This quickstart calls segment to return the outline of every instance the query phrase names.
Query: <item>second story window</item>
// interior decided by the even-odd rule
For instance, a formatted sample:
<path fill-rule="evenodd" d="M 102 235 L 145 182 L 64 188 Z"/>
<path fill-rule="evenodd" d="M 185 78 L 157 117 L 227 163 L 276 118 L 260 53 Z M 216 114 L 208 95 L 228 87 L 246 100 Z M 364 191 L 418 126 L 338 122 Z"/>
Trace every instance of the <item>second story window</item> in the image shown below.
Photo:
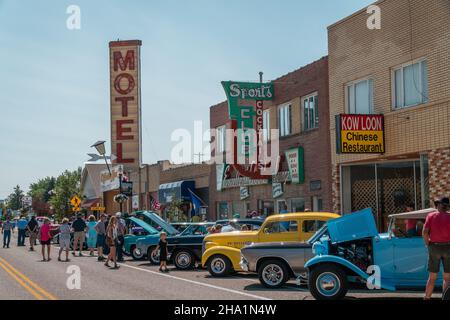
<path fill-rule="evenodd" d="M 285 106 L 280 106 L 278 109 L 279 129 L 279 133 L 280 137 L 287 136 L 291 134 L 291 105 L 283 105 Z"/>
<path fill-rule="evenodd" d="M 394 84 L 393 93 L 393 102 L 394 108 L 402 108 L 416 105 L 428 102 L 428 69 L 426 59 L 415 63 L 407 64 L 395 69 L 393 73 L 393 86 Z"/>
<path fill-rule="evenodd" d="M 319 122 L 318 98 L 318 97 L 317 93 L 311 95 L 304 98 L 303 98 L 302 102 L 303 114 L 303 127 L 304 131 L 310 130 L 316 128 L 318 128 Z"/>
<path fill-rule="evenodd" d="M 347 84 L 346 89 L 347 112 L 351 114 L 371 114 L 373 111 L 373 80 L 369 78 L 365 78 L 367 79 L 360 80 Z"/>
<path fill-rule="evenodd" d="M 263 113 L 263 141 L 269 141 L 270 139 L 270 110 L 264 110 Z"/>
<path fill-rule="evenodd" d="M 226 126 L 221 126 L 216 129 L 216 143 L 217 153 L 223 153 L 226 149 Z"/>

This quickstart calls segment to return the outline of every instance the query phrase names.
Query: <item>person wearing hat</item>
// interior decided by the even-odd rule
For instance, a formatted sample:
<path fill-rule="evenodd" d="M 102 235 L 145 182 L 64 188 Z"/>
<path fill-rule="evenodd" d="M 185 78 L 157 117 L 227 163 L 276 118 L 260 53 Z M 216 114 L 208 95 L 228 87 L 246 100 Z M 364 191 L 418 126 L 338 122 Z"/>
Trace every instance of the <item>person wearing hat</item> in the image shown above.
<path fill-rule="evenodd" d="M 450 202 L 449 198 L 445 197 L 435 201 L 437 211 L 431 213 L 427 216 L 423 231 L 423 238 L 429 253 L 428 264 L 429 278 L 426 286 L 425 299 L 427 300 L 431 298 L 433 292 L 440 268 L 441 261 L 442 261 L 444 272 L 444 276 L 443 291 L 445 292 L 450 281 L 450 213 L 448 212 L 450 208 Z"/>
<path fill-rule="evenodd" d="M 124 237 L 126 230 L 126 224 L 124 219 L 122 219 L 122 214 L 121 212 L 117 212 L 116 214 L 118 230 L 118 238 L 117 240 L 118 244 L 116 249 L 117 255 L 117 261 L 121 262 L 124 261 L 123 255 L 123 251 Z"/>
<path fill-rule="evenodd" d="M 97 233 L 97 239 L 98 261 L 103 261 L 106 259 L 103 255 L 103 249 L 105 245 L 106 237 L 106 225 L 107 215 L 105 214 L 101 214 L 100 218 L 94 227 Z"/>

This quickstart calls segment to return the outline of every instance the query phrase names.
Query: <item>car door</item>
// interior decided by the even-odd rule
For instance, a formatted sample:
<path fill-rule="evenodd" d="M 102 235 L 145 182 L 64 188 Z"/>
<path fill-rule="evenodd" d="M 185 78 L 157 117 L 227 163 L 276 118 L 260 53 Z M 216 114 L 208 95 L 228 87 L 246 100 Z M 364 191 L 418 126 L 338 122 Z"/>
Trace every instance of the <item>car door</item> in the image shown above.
<path fill-rule="evenodd" d="M 422 237 L 393 237 L 392 239 L 394 259 L 394 273 L 396 286 L 404 286 L 421 287 L 425 286 L 428 276 L 427 268 L 428 252 L 423 240 Z"/>
<path fill-rule="evenodd" d="M 294 220 L 287 220 L 283 221 L 273 221 L 266 224 L 262 230 L 260 230 L 260 242 L 286 242 L 299 241 L 298 221 Z"/>
<path fill-rule="evenodd" d="M 306 241 L 312 237 L 326 222 L 327 221 L 311 218 L 313 219 L 309 219 L 305 218 L 299 221 L 301 228 L 300 241 Z"/>

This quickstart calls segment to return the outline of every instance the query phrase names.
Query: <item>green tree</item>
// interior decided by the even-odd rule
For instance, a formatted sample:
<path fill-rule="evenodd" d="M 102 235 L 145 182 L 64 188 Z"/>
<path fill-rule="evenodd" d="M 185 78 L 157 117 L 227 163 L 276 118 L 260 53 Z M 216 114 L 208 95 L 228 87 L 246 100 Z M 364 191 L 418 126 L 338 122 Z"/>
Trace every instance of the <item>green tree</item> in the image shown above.
<path fill-rule="evenodd" d="M 70 203 L 71 198 L 76 195 L 80 195 L 81 168 L 76 169 L 78 170 L 72 171 L 67 170 L 57 177 L 55 183 L 54 191 L 51 196 L 49 202 L 53 207 L 58 218 L 59 219 L 67 216 L 73 214 L 72 209 Z"/>
<path fill-rule="evenodd" d="M 19 210 L 21 207 L 22 209 L 22 200 L 24 196 L 24 193 L 21 189 L 19 185 L 17 185 L 14 189 L 13 193 L 10 194 L 7 199 L 7 207 L 13 210 Z"/>
<path fill-rule="evenodd" d="M 40 179 L 36 182 L 30 184 L 28 195 L 32 197 L 34 201 L 41 201 L 47 203 L 48 203 L 51 197 L 51 192 L 55 187 L 56 179 L 53 177 L 47 177 L 43 179 Z"/>

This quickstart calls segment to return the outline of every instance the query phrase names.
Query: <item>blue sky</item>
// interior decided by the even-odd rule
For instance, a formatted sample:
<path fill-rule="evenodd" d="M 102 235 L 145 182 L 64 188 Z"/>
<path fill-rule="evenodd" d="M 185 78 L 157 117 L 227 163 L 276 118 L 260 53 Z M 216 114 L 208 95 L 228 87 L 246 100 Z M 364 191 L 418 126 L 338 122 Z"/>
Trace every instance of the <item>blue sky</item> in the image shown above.
<path fill-rule="evenodd" d="M 276 78 L 328 54 L 326 26 L 374 2 L 370 0 L 323 0 L 319 1 L 295 0 L 266 1 L 260 0 L 131 0 L 127 1 L 105 0 L 73 1 L 55 0 L 0 0 L 0 199 L 5 198 L 17 183 L 26 191 L 30 183 L 41 177 L 58 174 L 66 169 L 75 169 L 87 160 L 91 144 L 100 139 L 109 140 L 109 84 L 108 41 L 119 39 L 142 39 L 142 53 L 143 161 L 150 164 L 160 159 L 168 159 L 173 144 L 170 140 L 171 132 L 179 127 L 193 131 L 194 120 L 202 120 L 206 129 L 209 125 L 209 106 L 225 100 L 225 96 L 220 85 L 221 80 L 258 80 L 258 71 L 264 71 L 265 81 Z M 67 7 L 74 4 L 81 8 L 81 30 L 66 29 Z"/>

